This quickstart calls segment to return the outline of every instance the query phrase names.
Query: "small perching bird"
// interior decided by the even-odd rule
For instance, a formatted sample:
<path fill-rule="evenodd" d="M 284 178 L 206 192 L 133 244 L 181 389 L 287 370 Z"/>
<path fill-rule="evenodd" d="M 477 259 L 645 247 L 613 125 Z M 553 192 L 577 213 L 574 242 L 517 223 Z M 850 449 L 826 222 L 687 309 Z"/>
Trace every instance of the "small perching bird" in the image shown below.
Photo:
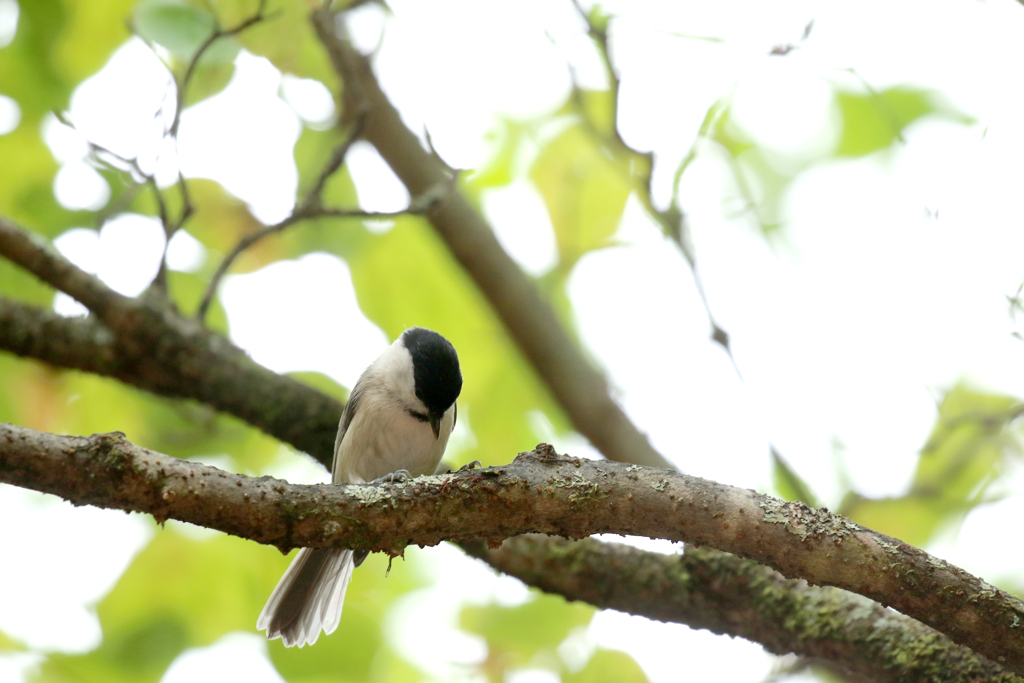
<path fill-rule="evenodd" d="M 332 483 L 339 484 L 377 483 L 435 473 L 457 419 L 456 400 L 461 391 L 462 379 L 457 353 L 449 341 L 434 331 L 416 327 L 407 330 L 365 370 L 350 393 L 340 423 L 334 451 Z M 257 621 L 257 629 L 266 629 L 268 639 L 281 638 L 285 646 L 314 644 L 322 630 L 330 635 L 340 622 L 345 593 L 354 568 L 362 563 L 369 552 L 335 548 L 301 548 L 268 600 Z"/>

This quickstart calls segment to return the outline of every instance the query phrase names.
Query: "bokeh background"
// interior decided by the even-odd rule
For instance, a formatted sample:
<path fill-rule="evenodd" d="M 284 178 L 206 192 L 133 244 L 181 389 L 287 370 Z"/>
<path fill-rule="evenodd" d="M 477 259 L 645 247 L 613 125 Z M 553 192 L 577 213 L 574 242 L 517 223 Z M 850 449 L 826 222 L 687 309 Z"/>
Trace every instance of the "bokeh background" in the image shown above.
<path fill-rule="evenodd" d="M 1005 531 L 1024 515 L 1017 405 L 1024 391 L 1019 297 L 1024 277 L 1023 5 L 1012 1 L 604 3 L 583 10 L 607 27 L 617 98 L 599 48 L 571 2 L 397 1 L 352 9 L 346 23 L 406 122 L 460 175 L 459 187 L 486 214 L 503 246 L 548 298 L 588 356 L 606 373 L 623 408 L 665 456 L 686 473 L 820 504 L 916 545 L 1020 595 L 1024 557 Z M 0 485 L 0 681 L 480 681 L 721 680 L 820 680 L 820 671 L 792 671 L 753 644 L 542 596 L 445 546 L 408 552 L 385 579 L 386 558 L 373 557 L 356 573 L 339 630 L 310 649 L 289 651 L 255 633 L 255 618 L 288 561 L 277 550 L 182 524 L 69 505 L 51 497 Z M 183 311 L 193 311 L 219 262 L 243 234 L 286 217 L 338 139 L 337 82 L 309 25 L 306 2 L 271 0 L 272 19 L 216 44 L 199 66 L 175 142 L 164 133 L 176 105 L 174 80 L 215 23 L 231 26 L 257 7 L 251 0 L 0 0 L 0 213 L 51 240 L 62 253 L 124 294 L 138 295 L 151 283 L 166 245 L 151 192 L 99 147 L 131 160 L 153 177 L 174 210 L 178 170 L 187 178 L 197 213 L 166 247 L 171 293 Z M 343 399 L 363 368 L 408 325 L 429 326 L 454 341 L 467 379 L 447 460 L 501 465 L 542 440 L 572 454 L 598 456 L 570 425 L 478 292 L 425 222 L 407 214 L 390 220 L 302 222 L 246 251 L 223 282 L 207 321 L 260 361 Z M 329 479 L 321 466 L 235 419 L 197 404 L 158 398 L 107 380 L 0 354 L 0 420 L 58 433 L 121 431 L 139 445 L 239 472 L 310 483 Z M 358 142 L 324 196 L 337 206 L 401 212 L 410 197 L 370 145 Z M 83 307 L 0 260 L 0 295 L 81 316 Z M 674 201 L 685 211 L 696 271 L 649 213 Z M 650 188 L 629 179 L 638 152 L 655 155 Z M 730 354 L 710 338 L 709 312 L 730 337 Z M 631 150 L 610 143 L 611 122 Z M 666 553 L 681 548 L 632 539 Z"/>

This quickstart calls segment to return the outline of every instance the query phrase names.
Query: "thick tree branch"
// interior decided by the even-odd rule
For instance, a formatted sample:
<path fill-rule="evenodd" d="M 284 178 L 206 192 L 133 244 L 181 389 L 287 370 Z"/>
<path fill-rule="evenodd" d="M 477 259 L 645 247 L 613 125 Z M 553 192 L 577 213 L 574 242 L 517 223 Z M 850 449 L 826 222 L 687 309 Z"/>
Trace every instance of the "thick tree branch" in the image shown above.
<path fill-rule="evenodd" d="M 0 317 L 12 325 L 0 330 L 0 348 L 62 367 L 81 369 L 112 377 L 155 394 L 197 400 L 242 419 L 265 432 L 316 457 L 329 466 L 342 403 L 287 376 L 279 375 L 256 363 L 224 337 L 194 321 L 183 317 L 160 296 L 129 298 L 112 291 L 97 278 L 79 269 L 46 243 L 0 217 L 0 254 L 88 306 L 97 317 L 60 321 L 49 311 L 0 299 Z"/>
<path fill-rule="evenodd" d="M 827 667 L 877 683 L 905 681 L 1021 682 L 1020 678 L 916 620 L 884 608 L 874 602 L 841 589 L 810 586 L 801 580 L 787 580 L 771 569 L 713 549 L 688 547 L 684 555 L 665 555 L 643 551 L 630 546 L 587 539 L 576 542 L 549 536 L 525 535 L 506 540 L 499 549 L 490 550 L 481 542 L 462 544 L 473 555 L 539 589 L 598 606 L 751 640 L 778 654 L 795 653 Z"/>
<path fill-rule="evenodd" d="M 708 545 L 769 565 L 784 575 L 849 590 L 900 610 L 1018 673 L 1024 672 L 1024 603 L 953 566 L 890 537 L 869 530 L 831 513 L 666 470 L 560 456 L 545 444 L 506 466 L 415 479 L 405 484 L 382 487 L 290 484 L 267 477 L 253 479 L 165 456 L 128 443 L 121 434 L 62 437 L 4 424 L 0 429 L 0 481 L 59 495 L 72 502 L 150 513 L 160 519 L 178 519 L 280 547 L 333 545 L 398 553 L 408 544 L 433 545 L 443 540 L 466 541 L 481 538 L 494 545 L 508 537 L 532 531 L 574 538 L 608 532 Z"/>
<path fill-rule="evenodd" d="M 123 321 L 124 316 L 133 308 L 133 300 L 113 291 L 94 276 L 82 270 L 63 257 L 57 250 L 38 236 L 21 228 L 5 218 L 0 217 L 0 255 L 20 266 L 51 286 L 70 295 L 85 306 L 110 327 L 117 329 Z"/>
<path fill-rule="evenodd" d="M 413 200 L 437 195 L 426 216 L 450 251 L 479 287 L 513 338 L 548 387 L 577 430 L 609 459 L 659 467 L 670 466 L 611 398 L 604 377 L 594 369 L 569 338 L 549 304 L 541 296 L 536 286 L 503 250 L 487 222 L 454 187 L 453 179 L 442 161 L 424 149 L 380 88 L 367 59 L 336 33 L 335 14 L 325 9 L 313 13 L 312 21 L 331 58 L 333 66 L 345 84 L 345 111 L 364 117 L 363 138 L 372 144 L 407 188 Z"/>
<path fill-rule="evenodd" d="M 91 317 L 67 318 L 47 309 L 43 309 L 13 301 L 0 295 L 0 347 L 17 355 L 36 359 L 57 367 L 71 368 L 108 376 L 117 375 L 118 363 L 111 331 Z"/>

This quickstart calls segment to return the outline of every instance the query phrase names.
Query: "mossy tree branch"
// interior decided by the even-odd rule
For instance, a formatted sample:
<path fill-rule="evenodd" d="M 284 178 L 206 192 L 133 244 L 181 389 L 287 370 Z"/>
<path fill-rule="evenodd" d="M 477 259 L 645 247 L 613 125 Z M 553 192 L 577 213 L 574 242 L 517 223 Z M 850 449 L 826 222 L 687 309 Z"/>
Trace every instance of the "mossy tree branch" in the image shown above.
<path fill-rule="evenodd" d="M 917 621 L 842 589 L 812 586 L 801 580 L 786 579 L 771 569 L 710 548 L 687 547 L 684 555 L 667 555 L 643 551 L 630 546 L 587 539 L 576 542 L 550 536 L 526 535 L 508 539 L 499 549 L 489 549 L 482 543 L 462 544 L 469 553 L 539 589 L 596 606 L 752 640 L 775 654 L 797 654 L 846 678 L 883 683 L 922 681 L 1009 683 L 1022 680 L 995 663 Z"/>
<path fill-rule="evenodd" d="M 896 608 L 1018 673 L 1024 670 L 1024 630 L 1015 626 L 1024 616 L 1024 603 L 959 569 L 895 539 L 857 525 L 835 514 L 667 470 L 563 456 L 544 444 L 504 466 L 414 479 L 404 484 L 382 486 L 294 485 L 268 477 L 250 478 L 164 455 L 130 444 L 121 434 L 63 437 L 4 424 L 0 428 L 0 481 L 59 495 L 73 503 L 144 512 L 161 519 L 178 519 L 285 549 L 297 546 L 339 546 L 399 554 L 408 544 L 433 545 L 445 540 L 466 541 L 481 539 L 495 548 L 511 536 L 537 532 L 579 539 L 601 532 L 644 536 L 711 546 L 773 567 L 785 576 L 842 588 Z M 622 581 L 642 595 L 644 582 Z"/>

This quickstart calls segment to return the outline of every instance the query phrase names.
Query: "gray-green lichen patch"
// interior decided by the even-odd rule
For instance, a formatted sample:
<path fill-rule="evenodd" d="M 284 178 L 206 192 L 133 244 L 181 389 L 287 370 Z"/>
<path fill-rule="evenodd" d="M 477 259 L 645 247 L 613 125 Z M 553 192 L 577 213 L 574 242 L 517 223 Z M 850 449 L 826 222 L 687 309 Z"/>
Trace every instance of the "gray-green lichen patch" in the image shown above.
<path fill-rule="evenodd" d="M 879 544 L 885 552 L 891 555 L 895 556 L 900 554 L 900 550 L 898 546 L 894 544 L 883 541 L 879 541 Z"/>
<path fill-rule="evenodd" d="M 442 486 L 446 484 L 449 484 L 456 480 L 457 478 L 455 473 L 442 473 L 444 474 L 424 475 L 420 476 L 406 483 L 417 482 L 437 486 Z"/>
<path fill-rule="evenodd" d="M 814 509 L 799 501 L 789 502 L 765 496 L 759 504 L 764 512 L 764 522 L 776 524 L 783 524 L 789 532 L 800 537 L 801 542 L 811 538 L 827 537 L 838 545 L 848 536 L 859 530 L 859 526 L 825 509 Z"/>
<path fill-rule="evenodd" d="M 390 500 L 390 497 L 385 488 L 381 486 L 350 485 L 346 488 L 346 492 L 354 497 L 365 505 L 372 505 Z"/>
<path fill-rule="evenodd" d="M 569 496 L 570 502 L 589 499 L 599 499 L 607 496 L 607 493 L 601 491 L 596 483 L 589 480 L 578 472 L 574 472 L 570 480 L 565 480 L 559 479 L 552 482 L 555 487 L 562 488 L 572 489 Z"/>
<path fill-rule="evenodd" d="M 327 539 L 332 537 L 340 532 L 342 528 L 341 524 L 334 520 L 330 520 L 324 523 L 322 531 L 322 538 Z"/>

